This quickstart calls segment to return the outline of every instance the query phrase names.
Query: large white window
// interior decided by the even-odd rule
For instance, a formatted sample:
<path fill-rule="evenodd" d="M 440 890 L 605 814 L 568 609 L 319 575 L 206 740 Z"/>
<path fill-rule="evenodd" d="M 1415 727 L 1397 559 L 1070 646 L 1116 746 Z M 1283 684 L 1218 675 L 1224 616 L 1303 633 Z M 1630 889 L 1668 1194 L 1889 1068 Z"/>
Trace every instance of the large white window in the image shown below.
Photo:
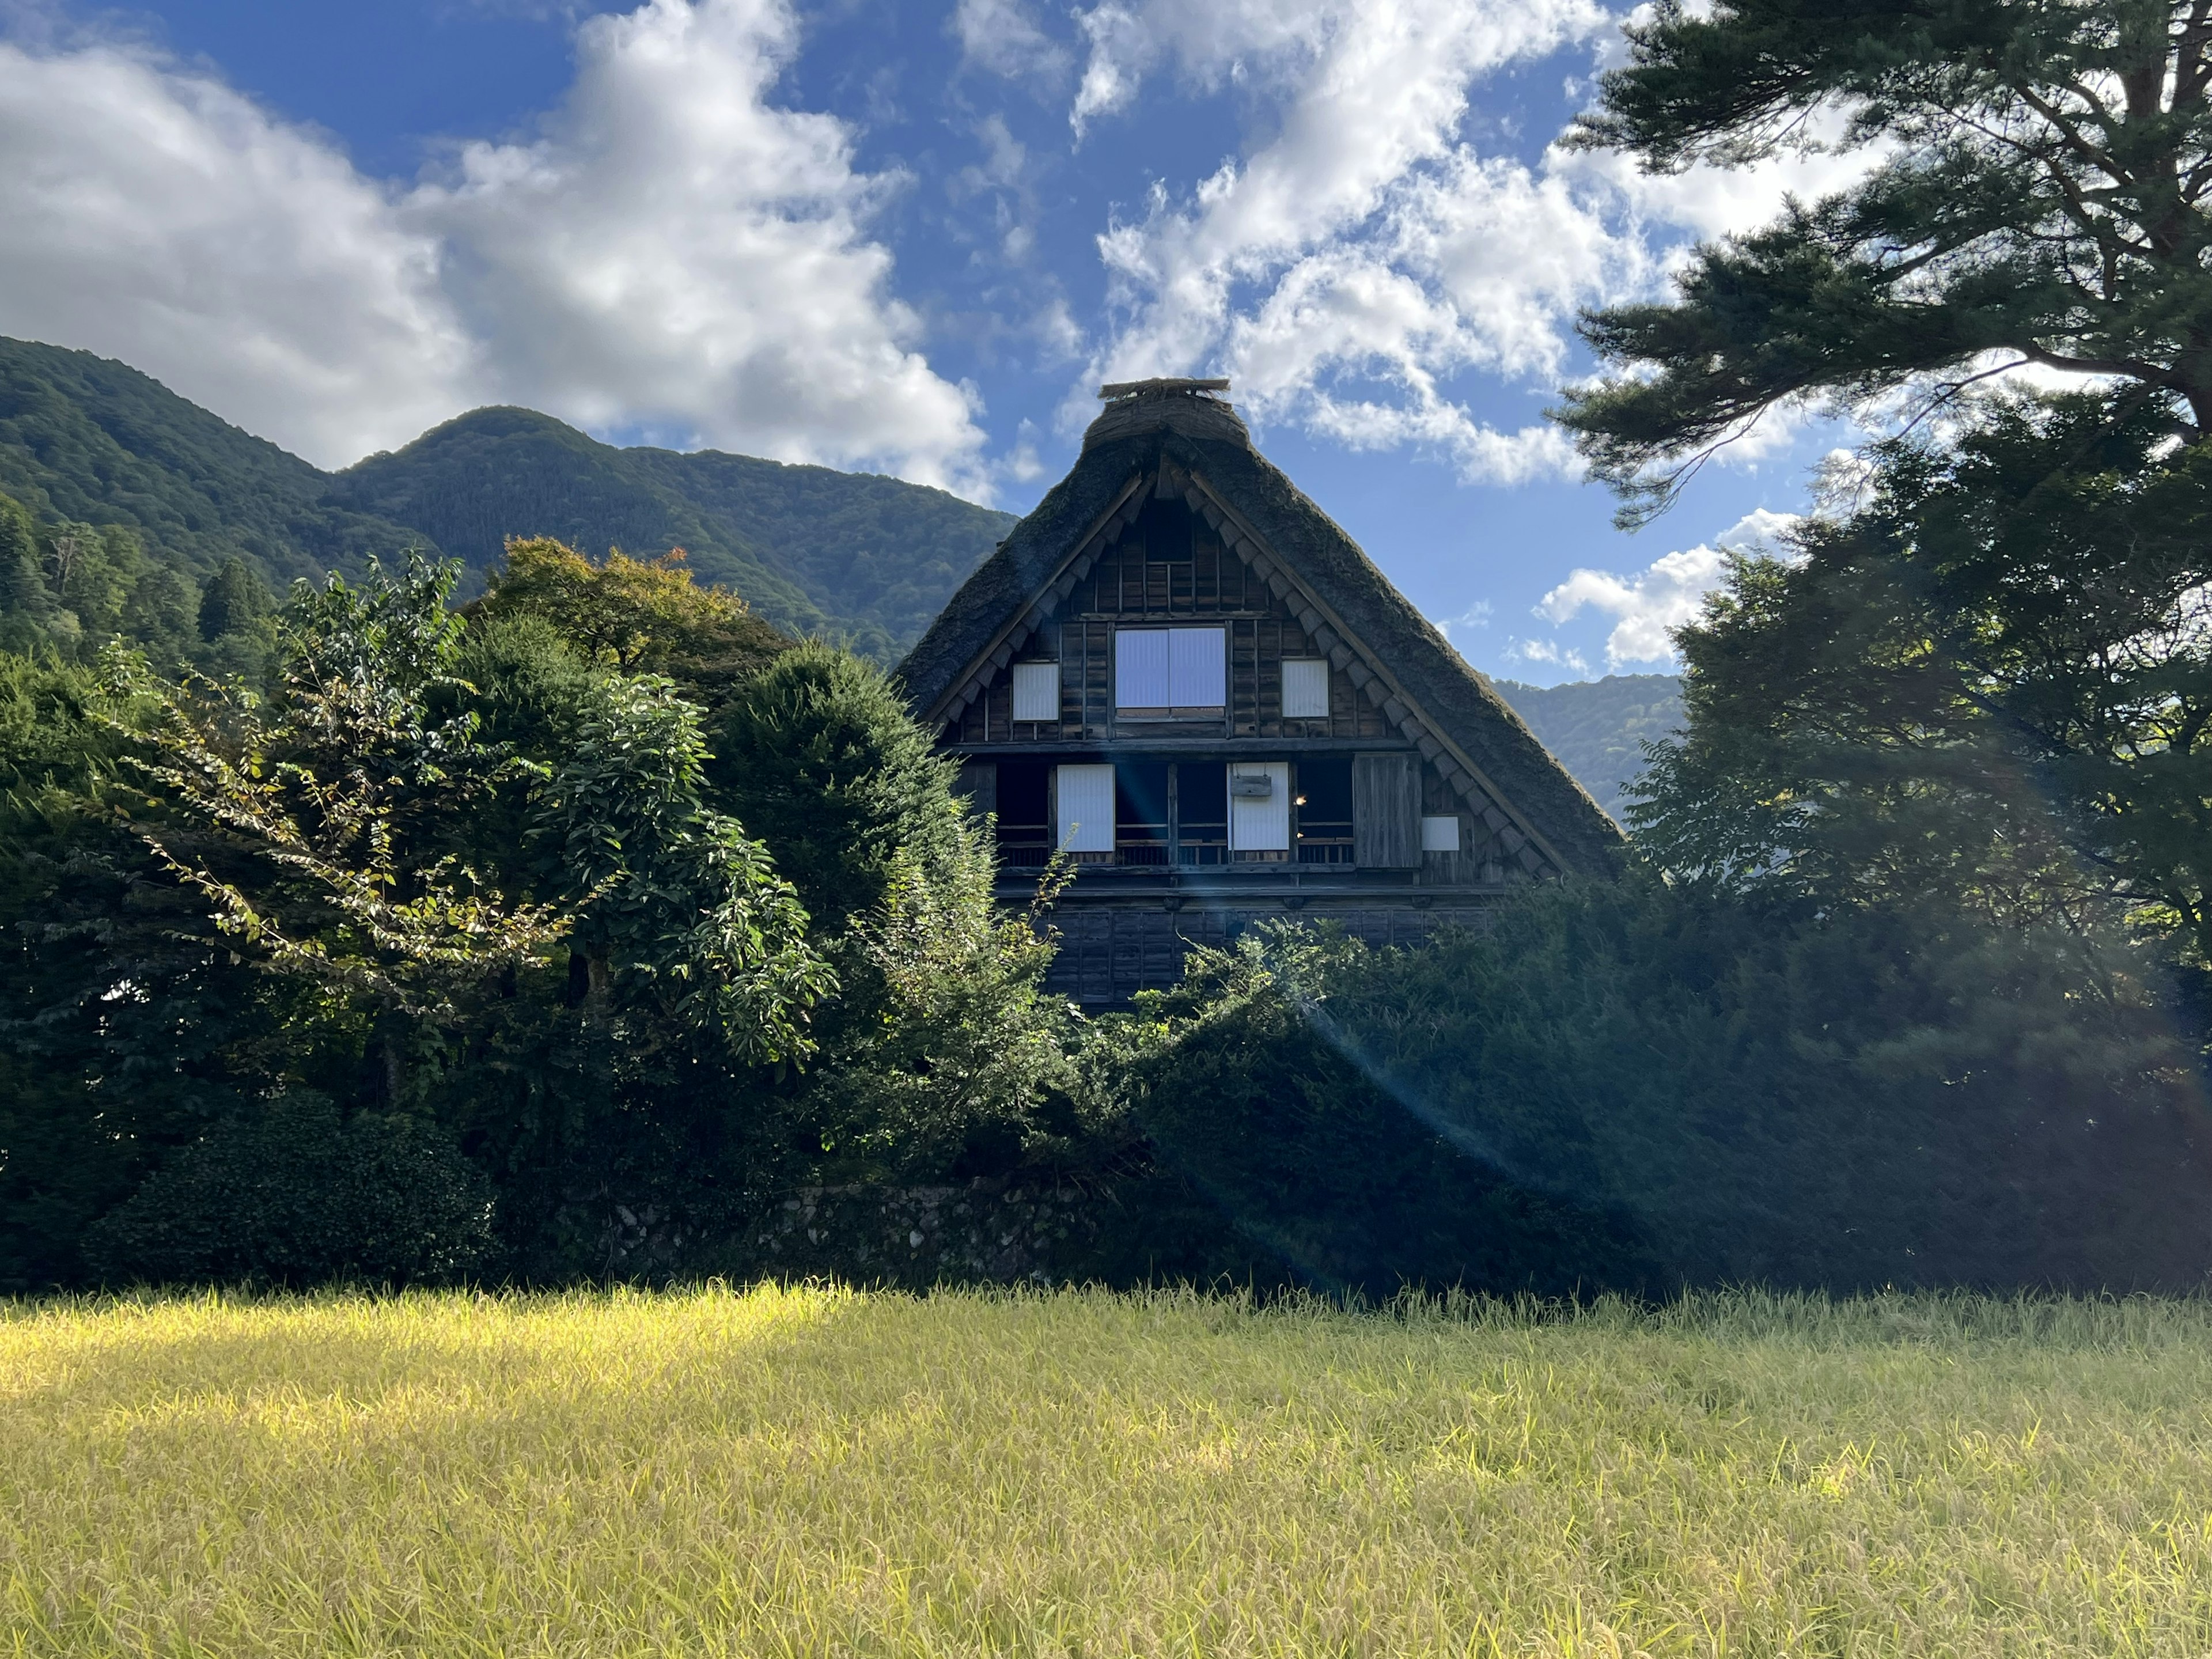
<path fill-rule="evenodd" d="M 1225 630 L 1219 627 L 1121 629 L 1115 634 L 1115 701 L 1118 710 L 1210 712 L 1225 708 Z"/>
<path fill-rule="evenodd" d="M 1112 853 L 1115 840 L 1115 769 L 1109 764 L 1060 765 L 1056 769 L 1057 832 L 1060 849 L 1073 853 Z"/>
<path fill-rule="evenodd" d="M 1283 852 L 1290 848 L 1290 794 L 1288 763 L 1232 761 L 1228 767 L 1231 848 L 1233 852 Z"/>
<path fill-rule="evenodd" d="M 1060 665 L 1056 662 L 1020 662 L 1013 665 L 1012 673 L 1012 720 L 1018 721 L 1057 721 L 1060 717 Z"/>
<path fill-rule="evenodd" d="M 1324 659 L 1285 659 L 1282 663 L 1282 714 L 1285 718 L 1327 718 L 1329 714 L 1329 663 Z"/>

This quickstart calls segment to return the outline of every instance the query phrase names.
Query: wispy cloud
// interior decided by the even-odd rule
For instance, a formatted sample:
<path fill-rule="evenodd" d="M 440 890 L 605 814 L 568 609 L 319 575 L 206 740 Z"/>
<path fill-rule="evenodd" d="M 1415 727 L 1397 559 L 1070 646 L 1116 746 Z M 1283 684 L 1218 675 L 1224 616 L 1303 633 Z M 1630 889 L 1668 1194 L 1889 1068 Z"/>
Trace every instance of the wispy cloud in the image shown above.
<path fill-rule="evenodd" d="M 1605 647 L 1609 667 L 1674 660 L 1673 632 L 1698 617 L 1707 596 L 1723 582 L 1729 553 L 1789 554 L 1787 536 L 1800 517 L 1762 508 L 1754 511 L 1705 544 L 1666 554 L 1639 572 L 1623 574 L 1578 568 L 1540 600 L 1535 613 L 1556 625 L 1569 622 L 1588 609 L 1615 618 Z"/>
<path fill-rule="evenodd" d="M 1534 165 L 1484 151 L 1466 130 L 1474 92 L 1501 73 L 1573 46 L 1596 50 L 1618 40 L 1618 18 L 1591 0 L 1239 0 L 1196 8 L 1171 0 L 1103 0 L 1077 14 L 1088 52 L 1069 114 L 1078 131 L 1089 133 L 1133 106 L 1145 82 L 1171 70 L 1203 90 L 1230 84 L 1267 109 L 1270 137 L 1180 193 L 1161 184 L 1139 216 L 1116 219 L 1098 236 L 1114 314 L 1090 368 L 1104 379 L 1202 371 L 1230 374 L 1253 412 L 1357 447 L 1412 449 L 1443 457 L 1468 481 L 1507 483 L 1578 474 L 1577 455 L 1561 433 L 1540 424 L 1506 431 L 1480 417 L 1455 388 L 1469 374 L 1547 393 L 1568 371 L 1577 308 L 1656 291 L 1688 241 L 1764 222 L 1791 188 L 1814 193 L 1864 163 L 1851 157 L 1792 158 L 1758 168 L 1647 178 L 1618 158 L 1547 149 Z M 1723 456 L 1741 464 L 1764 452 L 1755 441 Z M 1071 398 L 1065 418 L 1079 422 L 1085 405 Z"/>

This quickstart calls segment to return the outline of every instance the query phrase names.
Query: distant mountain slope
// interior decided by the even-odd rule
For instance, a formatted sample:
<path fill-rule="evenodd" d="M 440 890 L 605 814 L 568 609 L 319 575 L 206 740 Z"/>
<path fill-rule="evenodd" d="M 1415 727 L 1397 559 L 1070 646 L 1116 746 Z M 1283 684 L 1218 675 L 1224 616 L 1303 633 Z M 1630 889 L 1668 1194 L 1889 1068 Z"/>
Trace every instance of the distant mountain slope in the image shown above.
<path fill-rule="evenodd" d="M 700 579 L 731 586 L 769 620 L 796 631 L 827 633 L 885 661 L 897 657 L 1015 519 L 902 480 L 720 454 L 614 448 L 532 410 L 482 409 L 444 424 L 404 447 L 331 475 L 222 421 L 125 364 L 42 344 L 0 339 L 0 489 L 45 519 L 134 526 L 150 550 L 204 575 L 234 552 L 252 558 L 277 583 L 415 546 L 459 558 L 473 574 L 496 561 L 507 535 L 551 534 L 598 557 L 611 545 L 645 557 L 682 545 Z"/>
<path fill-rule="evenodd" d="M 1643 769 L 1642 744 L 1664 738 L 1680 726 L 1682 714 L 1680 678 L 1673 675 L 1624 675 L 1541 688 L 1505 679 L 1493 679 L 1493 687 L 1519 714 L 1542 743 L 1616 820 L 1626 811 L 1625 785 Z"/>
<path fill-rule="evenodd" d="M 422 539 L 410 529 L 368 518 L 324 499 L 328 480 L 308 463 L 220 420 L 128 366 L 85 353 L 0 337 L 0 489 L 44 520 L 131 525 L 149 547 L 204 574 L 232 553 L 250 556 L 278 583 L 375 553 L 391 553 Z"/>
<path fill-rule="evenodd" d="M 805 629 L 823 625 L 822 607 L 729 526 L 711 524 L 688 501 L 634 465 L 635 453 L 602 444 L 550 417 L 520 408 L 485 408 L 442 424 L 399 450 L 370 457 L 326 481 L 331 497 L 363 513 L 409 525 L 476 572 L 496 563 L 508 536 L 549 534 L 599 558 L 612 545 L 645 557 L 682 545 L 700 580 L 728 585 L 781 623 Z"/>
<path fill-rule="evenodd" d="M 774 549 L 776 567 L 802 586 L 825 613 L 873 622 L 847 621 L 858 647 L 887 663 L 903 654 L 969 574 L 1018 522 L 1017 516 L 977 507 L 950 494 L 878 475 L 846 474 L 819 466 L 789 465 L 713 451 L 689 453 L 641 448 L 623 452 L 639 470 L 664 481 L 714 522 L 726 523 L 757 549 Z"/>
<path fill-rule="evenodd" d="M 597 556 L 613 544 L 635 554 L 684 546 L 699 577 L 732 586 L 771 620 L 793 630 L 828 632 L 880 659 L 891 659 L 910 642 L 1016 519 L 902 480 L 722 453 L 611 447 L 532 410 L 492 407 L 458 417 L 394 453 L 371 457 L 331 480 L 331 497 L 359 511 L 417 527 L 474 569 L 494 562 L 507 534 L 550 533 Z"/>

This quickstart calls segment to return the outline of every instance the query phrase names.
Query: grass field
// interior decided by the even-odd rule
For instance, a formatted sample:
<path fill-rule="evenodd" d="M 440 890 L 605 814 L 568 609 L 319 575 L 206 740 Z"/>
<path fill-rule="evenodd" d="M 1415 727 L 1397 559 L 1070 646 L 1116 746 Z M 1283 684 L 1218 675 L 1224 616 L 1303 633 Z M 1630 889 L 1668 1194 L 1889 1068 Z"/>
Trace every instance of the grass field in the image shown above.
<path fill-rule="evenodd" d="M 492 1300 L 464 1296 L 16 1306 L 0 1324 L 0 1653 L 265 1655 L 1287 1654 L 2193 1655 L 2212 1651 L 2212 1310 L 2202 1304 L 1711 1299 L 1656 1315 L 1606 1306 L 1567 1317 L 1488 1306 L 1365 1316 L 1167 1296 L 890 1297 L 767 1289 Z"/>

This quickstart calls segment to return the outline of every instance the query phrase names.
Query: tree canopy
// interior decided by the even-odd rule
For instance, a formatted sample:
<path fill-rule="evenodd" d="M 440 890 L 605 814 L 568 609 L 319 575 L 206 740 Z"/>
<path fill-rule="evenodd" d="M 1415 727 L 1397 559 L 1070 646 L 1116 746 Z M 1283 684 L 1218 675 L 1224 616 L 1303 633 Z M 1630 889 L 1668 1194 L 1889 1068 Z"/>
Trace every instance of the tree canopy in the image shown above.
<path fill-rule="evenodd" d="M 1631 62 L 1603 76 L 1598 107 L 1579 123 L 1574 143 L 1620 149 L 1656 173 L 1705 163 L 1738 167 L 1793 149 L 1826 148 L 1864 158 L 1861 179 L 1820 202 L 1792 202 L 1775 224 L 1696 250 L 1672 302 L 1615 306 L 1587 316 L 1583 332 L 1615 374 L 1567 395 L 1560 413 L 1599 475 L 1623 490 L 1632 520 L 1664 505 L 1688 468 L 1781 404 L 1831 400 L 1863 410 L 1899 395 L 1941 405 L 1980 379 L 2021 365 L 2109 377 L 2125 404 L 2151 407 L 2190 443 L 2212 431 L 2212 228 L 2203 209 L 2212 175 L 2212 11 L 2198 0 L 1731 0 L 1694 10 L 1664 0 L 1648 20 L 1628 25 Z"/>

